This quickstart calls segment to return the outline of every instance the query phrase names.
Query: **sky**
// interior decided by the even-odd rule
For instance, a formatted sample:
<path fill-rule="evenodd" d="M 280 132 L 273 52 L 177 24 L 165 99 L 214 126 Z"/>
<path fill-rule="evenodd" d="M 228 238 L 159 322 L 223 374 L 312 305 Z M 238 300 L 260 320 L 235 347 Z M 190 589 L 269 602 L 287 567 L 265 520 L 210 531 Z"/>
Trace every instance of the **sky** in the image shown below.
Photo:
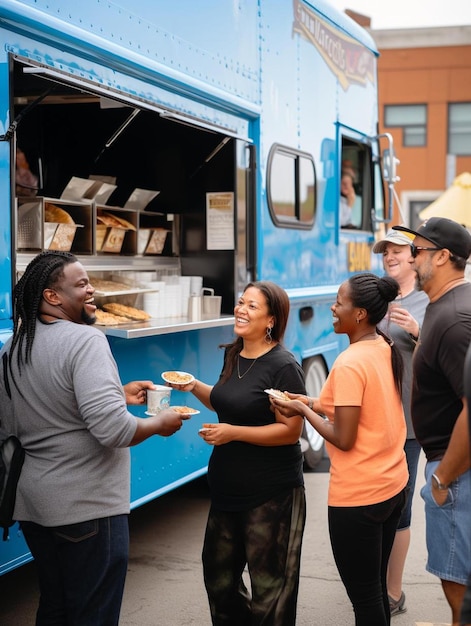
<path fill-rule="evenodd" d="M 471 0 L 328 0 L 331 4 L 341 11 L 348 9 L 371 17 L 371 29 L 419 28 L 424 27 L 466 25 L 471 26 Z"/>

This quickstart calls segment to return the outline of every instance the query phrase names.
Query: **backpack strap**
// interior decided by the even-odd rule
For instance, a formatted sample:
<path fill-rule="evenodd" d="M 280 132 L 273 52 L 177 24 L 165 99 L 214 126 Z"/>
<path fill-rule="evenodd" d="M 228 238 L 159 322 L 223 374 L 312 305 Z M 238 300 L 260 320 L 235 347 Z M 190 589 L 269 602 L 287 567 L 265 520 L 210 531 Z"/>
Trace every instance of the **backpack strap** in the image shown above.
<path fill-rule="evenodd" d="M 2 355 L 3 367 L 3 374 L 5 389 L 5 390 L 11 400 L 11 390 L 8 378 L 8 356 L 6 352 Z"/>

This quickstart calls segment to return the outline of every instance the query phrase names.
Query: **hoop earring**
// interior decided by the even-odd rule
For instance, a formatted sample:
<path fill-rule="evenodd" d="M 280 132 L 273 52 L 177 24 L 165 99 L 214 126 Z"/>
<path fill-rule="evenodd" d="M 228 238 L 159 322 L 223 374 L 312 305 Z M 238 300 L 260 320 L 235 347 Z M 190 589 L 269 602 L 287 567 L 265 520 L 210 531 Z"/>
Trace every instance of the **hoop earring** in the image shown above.
<path fill-rule="evenodd" d="M 271 344 L 273 340 L 272 335 L 271 337 L 272 327 L 267 327 L 266 332 L 265 338 L 265 342 L 268 344 Z"/>

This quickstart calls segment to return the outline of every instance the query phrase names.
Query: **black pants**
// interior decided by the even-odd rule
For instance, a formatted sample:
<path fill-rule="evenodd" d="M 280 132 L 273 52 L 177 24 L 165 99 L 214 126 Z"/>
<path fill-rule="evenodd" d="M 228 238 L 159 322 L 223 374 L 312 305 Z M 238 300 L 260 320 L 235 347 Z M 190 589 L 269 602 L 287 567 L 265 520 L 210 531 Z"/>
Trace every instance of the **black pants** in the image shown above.
<path fill-rule="evenodd" d="M 329 528 L 332 548 L 338 570 L 354 609 L 356 626 L 386 626 L 390 624 L 390 613 L 386 581 L 387 566 L 397 527 L 406 499 L 406 494 L 404 489 L 396 496 L 382 503 L 367 506 L 349 507 L 328 507 Z"/>
<path fill-rule="evenodd" d="M 306 514 L 305 492 L 303 487 L 298 487 L 287 493 L 251 510 L 238 512 L 228 512 L 210 508 L 203 549 L 204 579 L 209 601 L 213 626 L 295 626 L 300 567 L 301 546 Z M 251 586 L 251 597 L 242 579 L 242 574 L 247 564 Z"/>

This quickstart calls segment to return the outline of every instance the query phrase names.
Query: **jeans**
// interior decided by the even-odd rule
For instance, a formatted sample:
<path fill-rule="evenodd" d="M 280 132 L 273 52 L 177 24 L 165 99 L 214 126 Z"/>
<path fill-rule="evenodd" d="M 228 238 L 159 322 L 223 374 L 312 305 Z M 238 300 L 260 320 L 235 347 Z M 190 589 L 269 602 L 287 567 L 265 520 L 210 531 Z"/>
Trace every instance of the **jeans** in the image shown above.
<path fill-rule="evenodd" d="M 426 535 L 426 540 L 428 555 L 426 570 L 442 580 L 452 581 L 462 585 L 467 584 L 471 559 L 471 534 L 470 530 L 471 508 L 471 470 L 466 471 L 450 484 L 447 499 L 441 507 L 437 505 L 431 492 L 431 476 L 441 461 L 427 461 L 425 468 L 425 474 L 426 482 L 421 489 L 421 495 L 425 503 Z"/>
<path fill-rule="evenodd" d="M 411 513 L 413 497 L 415 489 L 418 465 L 421 449 L 421 447 L 417 440 L 412 438 L 410 439 L 406 439 L 404 450 L 405 450 L 409 474 L 409 479 L 407 484 L 408 494 L 407 501 L 398 524 L 398 530 L 401 530 L 409 528 L 411 524 Z"/>
<path fill-rule="evenodd" d="M 356 626 L 385 626 L 390 624 L 390 612 L 386 581 L 387 566 L 401 512 L 406 500 L 406 489 L 389 500 L 374 505 L 351 507 L 328 507 L 329 530 L 334 557 L 341 578 L 354 609 Z"/>
<path fill-rule="evenodd" d="M 22 522 L 21 527 L 25 538 L 36 564 L 39 581 L 40 599 L 36 619 L 36 626 L 116 626 L 118 623 L 127 568 L 129 545 L 128 515 L 120 515 L 57 527 L 46 527 L 30 522 Z"/>

